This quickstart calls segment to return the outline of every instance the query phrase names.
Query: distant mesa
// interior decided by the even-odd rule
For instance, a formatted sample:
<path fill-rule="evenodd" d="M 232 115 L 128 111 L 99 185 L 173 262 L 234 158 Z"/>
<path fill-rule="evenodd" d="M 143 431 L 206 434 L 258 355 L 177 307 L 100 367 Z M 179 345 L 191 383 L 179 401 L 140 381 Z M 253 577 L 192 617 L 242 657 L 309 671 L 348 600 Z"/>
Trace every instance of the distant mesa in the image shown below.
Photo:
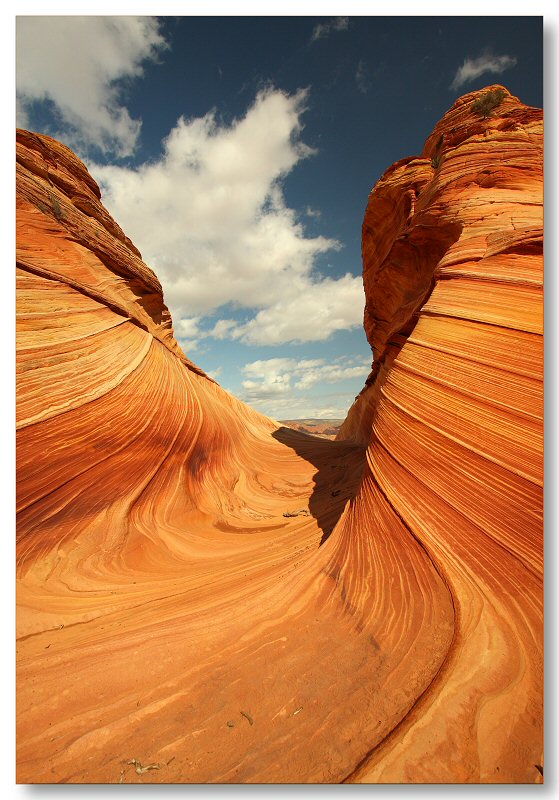
<path fill-rule="evenodd" d="M 157 278 L 101 203 L 99 187 L 71 150 L 49 137 L 19 130 L 17 139 L 17 781 L 23 783 L 534 783 L 543 782 L 543 658 L 542 433 L 543 319 L 542 113 L 493 85 L 497 105 L 473 107 L 483 92 L 461 96 L 438 124 L 419 155 L 401 160 L 389 168 L 370 193 L 363 226 L 365 330 L 375 358 L 371 374 L 338 431 L 339 420 L 271 420 L 231 396 L 182 353 Z"/>
<path fill-rule="evenodd" d="M 298 431 L 322 438 L 327 439 L 335 439 L 344 419 L 317 419 L 311 418 L 308 419 L 280 420 L 281 424 Z"/>

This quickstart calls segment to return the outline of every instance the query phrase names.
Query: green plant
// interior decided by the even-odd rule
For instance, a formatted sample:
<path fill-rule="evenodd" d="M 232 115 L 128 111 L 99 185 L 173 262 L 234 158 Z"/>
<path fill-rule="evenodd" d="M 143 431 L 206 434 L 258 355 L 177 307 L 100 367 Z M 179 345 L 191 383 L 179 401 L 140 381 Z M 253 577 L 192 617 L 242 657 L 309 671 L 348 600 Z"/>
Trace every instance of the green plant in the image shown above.
<path fill-rule="evenodd" d="M 431 158 L 431 166 L 435 169 L 436 169 L 440 166 L 442 158 L 442 154 L 438 153 Z"/>
<path fill-rule="evenodd" d="M 485 92 L 474 101 L 472 103 L 470 108 L 472 112 L 482 116 L 483 119 L 487 119 L 490 115 L 492 110 L 499 106 L 506 95 L 506 91 L 501 88 Z"/>
<path fill-rule="evenodd" d="M 439 167 L 442 161 L 442 151 L 444 143 L 444 134 L 441 134 L 438 140 L 436 145 L 435 150 L 431 158 L 431 165 L 435 170 Z"/>
<path fill-rule="evenodd" d="M 64 217 L 63 211 L 60 204 L 59 200 L 53 195 L 51 195 L 52 205 L 53 210 L 55 218 L 59 221 L 63 219 Z"/>

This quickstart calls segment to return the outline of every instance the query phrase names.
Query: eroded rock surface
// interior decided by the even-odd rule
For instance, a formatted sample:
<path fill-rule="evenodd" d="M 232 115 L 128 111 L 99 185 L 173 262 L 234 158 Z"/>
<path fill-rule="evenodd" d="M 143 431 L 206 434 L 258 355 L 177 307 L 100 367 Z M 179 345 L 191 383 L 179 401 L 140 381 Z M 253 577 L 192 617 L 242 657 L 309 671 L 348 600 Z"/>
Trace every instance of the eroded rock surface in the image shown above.
<path fill-rule="evenodd" d="M 401 161 L 389 169 L 371 193 L 363 227 L 364 278 L 367 298 L 365 328 L 376 358 L 367 386 L 352 407 L 339 437 L 367 444 L 367 466 L 357 502 L 371 482 L 429 556 L 452 595 L 455 619 L 453 641 L 435 682 L 394 736 L 387 740 L 353 776 L 363 781 L 537 781 L 542 747 L 542 622 L 543 318 L 542 111 L 524 106 L 507 92 L 501 104 L 486 120 L 470 111 L 478 92 L 463 96 L 438 124 L 419 158 Z"/>
<path fill-rule="evenodd" d="M 186 357 L 175 340 L 158 280 L 102 205 L 97 184 L 69 149 L 45 136 L 18 131 L 17 261 L 18 487 L 18 781 L 23 782 L 455 782 L 538 782 L 542 760 L 541 319 L 542 264 L 541 113 L 508 96 L 485 121 L 471 112 L 472 94 L 460 99 L 434 130 L 421 157 L 394 164 L 372 192 L 364 224 L 365 327 L 375 355 L 374 370 L 335 442 L 309 437 L 258 414 L 220 388 Z"/>

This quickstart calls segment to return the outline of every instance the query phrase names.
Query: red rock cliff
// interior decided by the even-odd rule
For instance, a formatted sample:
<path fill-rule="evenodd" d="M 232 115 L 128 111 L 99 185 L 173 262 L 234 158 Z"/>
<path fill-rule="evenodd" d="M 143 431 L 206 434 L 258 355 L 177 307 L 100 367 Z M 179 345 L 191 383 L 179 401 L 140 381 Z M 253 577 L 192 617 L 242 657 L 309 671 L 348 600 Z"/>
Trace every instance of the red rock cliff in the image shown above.
<path fill-rule="evenodd" d="M 365 328 L 375 356 L 374 369 L 337 437 L 367 444 L 367 468 L 355 505 L 366 502 L 371 486 L 426 551 L 451 592 L 455 623 L 452 643 L 432 689 L 407 717 L 398 736 L 383 744 L 354 776 L 366 781 L 533 781 L 542 754 L 542 648 L 543 314 L 542 111 L 525 106 L 505 90 L 503 102 L 485 119 L 471 109 L 480 92 L 464 95 L 442 119 L 426 143 L 421 158 L 404 159 L 389 169 L 371 192 L 363 226 L 363 258 L 366 295 Z M 375 529 L 361 517 L 356 524 Z"/>
<path fill-rule="evenodd" d="M 71 151 L 48 137 L 18 131 L 17 259 L 18 473 L 18 780 L 22 782 L 494 782 L 540 782 L 542 714 L 541 373 L 541 114 L 508 95 L 488 120 L 471 112 L 472 94 L 460 99 L 438 125 L 420 157 L 397 163 L 371 193 L 364 226 L 365 327 L 375 354 L 374 371 L 341 430 L 345 441 L 328 442 L 284 428 L 232 398 L 187 359 L 176 342 L 157 279 L 101 204 L 97 185 Z"/>

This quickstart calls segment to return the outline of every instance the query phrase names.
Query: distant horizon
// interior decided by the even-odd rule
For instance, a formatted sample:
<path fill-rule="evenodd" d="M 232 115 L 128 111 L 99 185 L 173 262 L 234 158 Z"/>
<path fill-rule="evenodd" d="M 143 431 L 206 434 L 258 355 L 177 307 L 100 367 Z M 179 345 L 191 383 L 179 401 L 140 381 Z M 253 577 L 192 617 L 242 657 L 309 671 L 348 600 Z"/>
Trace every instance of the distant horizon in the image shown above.
<path fill-rule="evenodd" d="M 312 426 L 329 426 L 335 428 L 340 428 L 346 418 L 327 418 L 306 417 L 302 418 L 288 418 L 277 420 L 280 424 L 288 425 L 293 424 Z"/>

